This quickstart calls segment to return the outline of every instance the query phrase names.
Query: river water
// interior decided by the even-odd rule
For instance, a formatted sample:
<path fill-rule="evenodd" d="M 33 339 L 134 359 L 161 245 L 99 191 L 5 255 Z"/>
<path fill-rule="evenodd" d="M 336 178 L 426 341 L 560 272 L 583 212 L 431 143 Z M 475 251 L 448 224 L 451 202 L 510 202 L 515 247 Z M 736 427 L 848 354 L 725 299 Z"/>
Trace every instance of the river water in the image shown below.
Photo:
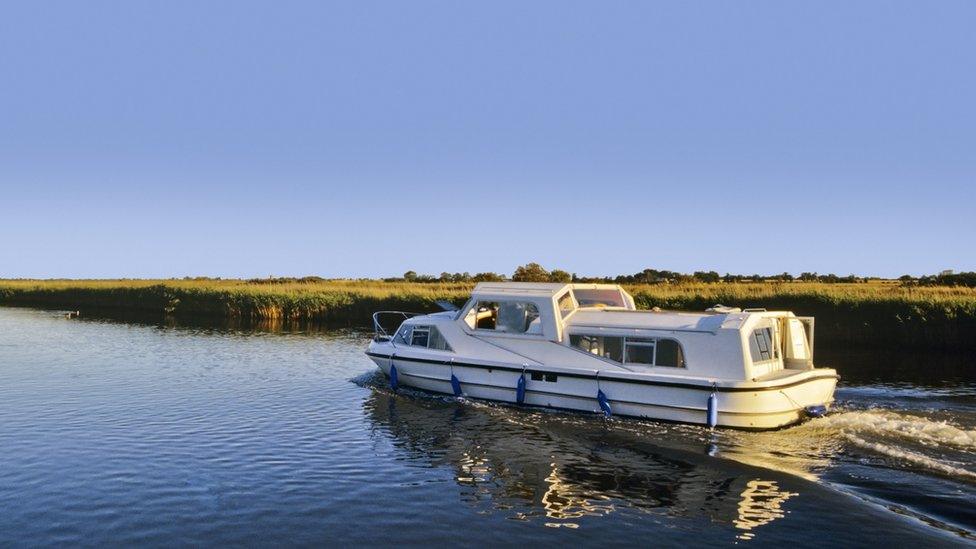
<path fill-rule="evenodd" d="M 67 318 L 53 311 L 0 308 L 0 546 L 233 544 L 342 545 L 409 543 L 472 545 L 578 544 L 796 546 L 973 545 L 976 537 L 976 362 L 970 357 L 828 349 L 818 340 L 817 363 L 836 367 L 842 376 L 836 410 L 826 417 L 778 432 L 751 433 L 534 409 L 460 400 L 404 390 L 394 395 L 363 352 L 370 334 L 360 331 L 239 329 Z"/>

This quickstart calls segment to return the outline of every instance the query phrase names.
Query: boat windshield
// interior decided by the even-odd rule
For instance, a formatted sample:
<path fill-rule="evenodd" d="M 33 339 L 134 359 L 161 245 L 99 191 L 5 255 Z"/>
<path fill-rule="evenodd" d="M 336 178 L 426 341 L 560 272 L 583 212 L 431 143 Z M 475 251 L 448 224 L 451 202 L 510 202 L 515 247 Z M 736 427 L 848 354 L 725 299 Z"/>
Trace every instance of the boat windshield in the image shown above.
<path fill-rule="evenodd" d="M 627 307 L 626 303 L 620 291 L 616 289 L 574 289 L 573 293 L 580 307 Z"/>
<path fill-rule="evenodd" d="M 465 317 L 465 321 L 472 329 L 521 334 L 542 335 L 542 324 L 538 307 L 534 303 L 518 301 L 478 301 L 468 312 Z"/>
<path fill-rule="evenodd" d="M 558 299 L 558 307 L 560 311 L 562 318 L 565 318 L 576 309 L 576 304 L 574 300 L 571 292 L 566 292 L 563 296 Z"/>

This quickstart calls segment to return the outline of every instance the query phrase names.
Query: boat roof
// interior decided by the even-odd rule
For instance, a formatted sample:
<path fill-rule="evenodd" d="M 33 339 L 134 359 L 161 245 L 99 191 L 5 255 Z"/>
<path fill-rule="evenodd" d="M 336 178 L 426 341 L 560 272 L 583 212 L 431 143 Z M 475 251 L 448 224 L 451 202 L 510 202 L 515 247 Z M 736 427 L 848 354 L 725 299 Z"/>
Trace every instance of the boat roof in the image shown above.
<path fill-rule="evenodd" d="M 475 287 L 472 293 L 491 294 L 505 294 L 529 297 L 551 297 L 567 289 L 597 289 L 620 290 L 621 286 L 614 284 L 594 284 L 558 283 L 511 282 L 480 282 Z"/>
<path fill-rule="evenodd" d="M 729 329 L 738 330 L 751 313 L 697 313 L 666 311 L 631 310 L 610 309 L 606 310 L 585 308 L 577 310 L 567 321 L 567 328 L 585 327 L 623 329 L 638 329 L 676 331 L 715 332 L 721 329 Z"/>

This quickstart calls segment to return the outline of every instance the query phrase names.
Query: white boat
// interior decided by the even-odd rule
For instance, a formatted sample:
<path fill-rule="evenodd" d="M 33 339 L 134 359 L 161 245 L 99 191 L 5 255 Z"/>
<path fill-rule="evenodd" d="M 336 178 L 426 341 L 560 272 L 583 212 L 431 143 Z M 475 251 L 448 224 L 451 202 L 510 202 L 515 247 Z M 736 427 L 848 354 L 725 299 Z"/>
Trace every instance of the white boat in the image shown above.
<path fill-rule="evenodd" d="M 785 312 L 717 307 L 702 313 L 637 310 L 632 297 L 621 286 L 605 284 L 517 283 L 479 283 L 463 308 L 424 315 L 384 310 L 373 315 L 376 333 L 366 353 L 389 378 L 394 389 L 402 385 L 440 393 L 521 404 L 743 429 L 775 429 L 827 412 L 839 377 L 833 369 L 813 367 L 813 319 Z M 391 317 L 401 322 L 395 331 L 383 327 Z"/>

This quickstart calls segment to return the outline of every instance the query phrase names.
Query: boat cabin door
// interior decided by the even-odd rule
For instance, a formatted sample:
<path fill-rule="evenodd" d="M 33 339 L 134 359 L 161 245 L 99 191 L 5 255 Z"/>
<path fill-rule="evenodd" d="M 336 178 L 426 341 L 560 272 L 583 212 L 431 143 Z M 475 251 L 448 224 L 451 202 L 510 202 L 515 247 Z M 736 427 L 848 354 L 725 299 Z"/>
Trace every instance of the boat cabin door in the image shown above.
<path fill-rule="evenodd" d="M 782 329 L 784 334 L 783 343 L 784 368 L 797 369 L 804 370 L 813 368 L 813 341 L 814 317 L 788 317 L 782 319 Z"/>

